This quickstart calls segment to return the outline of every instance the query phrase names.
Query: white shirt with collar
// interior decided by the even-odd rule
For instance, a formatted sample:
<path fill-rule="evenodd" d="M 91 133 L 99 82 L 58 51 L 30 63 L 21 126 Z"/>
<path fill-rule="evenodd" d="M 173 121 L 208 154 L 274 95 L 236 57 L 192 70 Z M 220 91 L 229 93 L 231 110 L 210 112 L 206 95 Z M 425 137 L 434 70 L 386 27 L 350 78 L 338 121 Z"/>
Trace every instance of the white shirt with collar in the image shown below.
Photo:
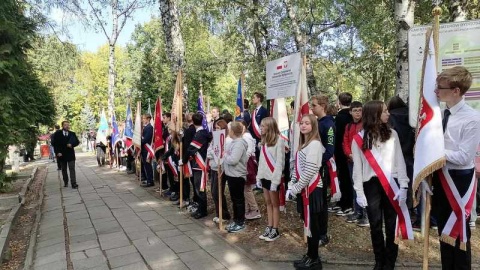
<path fill-rule="evenodd" d="M 479 112 L 472 108 L 463 99 L 451 108 L 449 108 L 451 114 L 450 114 L 444 134 L 445 149 L 445 153 L 447 161 L 447 168 L 460 170 L 463 169 L 470 169 L 474 167 L 474 161 L 477 148 L 480 142 L 480 112 Z M 442 111 L 442 118 L 444 115 L 444 111 Z"/>
<path fill-rule="evenodd" d="M 68 131 L 67 130 L 63 130 L 63 134 L 64 136 L 68 136 Z"/>

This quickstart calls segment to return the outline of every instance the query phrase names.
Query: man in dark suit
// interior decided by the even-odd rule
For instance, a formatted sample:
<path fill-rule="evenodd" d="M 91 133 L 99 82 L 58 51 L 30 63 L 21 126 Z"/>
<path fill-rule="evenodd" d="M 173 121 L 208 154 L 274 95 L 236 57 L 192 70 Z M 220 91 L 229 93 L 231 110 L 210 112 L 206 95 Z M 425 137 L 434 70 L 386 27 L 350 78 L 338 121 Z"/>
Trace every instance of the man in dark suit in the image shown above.
<path fill-rule="evenodd" d="M 59 125 L 55 125 L 55 132 L 51 134 L 50 139 L 51 146 L 53 147 L 54 157 L 54 162 L 56 158 L 57 164 L 57 170 L 60 171 L 61 169 L 61 164 L 56 156 L 57 156 L 55 152 L 54 143 L 54 136 L 56 132 L 60 130 L 60 126 Z"/>
<path fill-rule="evenodd" d="M 153 133 L 153 127 L 150 123 L 151 118 L 152 118 L 150 114 L 144 114 L 142 117 L 142 122 L 144 126 L 142 134 L 141 145 L 141 158 L 142 156 L 141 166 L 142 172 L 145 176 L 146 182 L 143 182 L 142 185 L 144 187 L 149 187 L 154 186 L 153 175 L 153 170 L 151 162 L 147 162 L 148 152 L 146 146 L 147 144 L 151 145 L 152 141 Z"/>
<path fill-rule="evenodd" d="M 55 132 L 53 138 L 53 144 L 55 153 L 57 157 L 57 162 L 60 162 L 61 166 L 64 185 L 66 188 L 68 185 L 68 180 L 67 165 L 69 170 L 71 183 L 72 188 L 76 189 L 78 186 L 76 182 L 75 165 L 75 152 L 74 148 L 79 145 L 79 141 L 75 133 L 70 130 L 69 121 L 62 121 L 62 129 Z"/>
<path fill-rule="evenodd" d="M 260 150 L 258 146 L 259 141 L 260 143 L 261 137 L 260 126 L 261 122 L 264 118 L 269 116 L 269 114 L 266 108 L 262 106 L 262 102 L 264 101 L 264 96 L 262 93 L 256 92 L 253 95 L 252 99 L 252 103 L 255 107 L 254 111 L 252 113 L 251 123 L 249 129 L 251 134 L 256 141 L 256 148 L 255 152 L 257 161 L 258 163 L 259 158 Z"/>

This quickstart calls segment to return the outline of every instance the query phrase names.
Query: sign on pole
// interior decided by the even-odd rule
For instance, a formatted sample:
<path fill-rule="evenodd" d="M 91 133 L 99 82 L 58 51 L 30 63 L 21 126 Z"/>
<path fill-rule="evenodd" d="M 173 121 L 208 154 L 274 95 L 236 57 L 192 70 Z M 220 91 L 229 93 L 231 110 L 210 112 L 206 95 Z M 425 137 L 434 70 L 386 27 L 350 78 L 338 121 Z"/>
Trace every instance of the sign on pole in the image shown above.
<path fill-rule="evenodd" d="M 220 165 L 223 160 L 224 151 L 226 136 L 226 130 L 216 130 L 212 132 L 213 137 L 212 144 L 212 146 L 214 151 L 214 156 L 216 163 Z"/>
<path fill-rule="evenodd" d="M 274 99 L 295 96 L 297 87 L 299 80 L 300 73 L 302 62 L 301 53 L 296 53 L 271 61 L 267 62 L 266 71 L 267 99 Z"/>
<path fill-rule="evenodd" d="M 440 25 L 439 42 L 439 51 L 437 71 L 440 73 L 444 70 L 456 66 L 464 66 L 472 73 L 473 79 L 472 86 L 465 96 L 468 103 L 473 107 L 480 110 L 480 34 L 480 19 L 474 21 L 470 21 L 442 24 Z M 409 51 L 409 104 L 410 126 L 415 127 L 417 123 L 420 87 L 422 72 L 423 57 L 427 29 L 431 26 L 421 26 L 411 28 L 408 33 Z"/>

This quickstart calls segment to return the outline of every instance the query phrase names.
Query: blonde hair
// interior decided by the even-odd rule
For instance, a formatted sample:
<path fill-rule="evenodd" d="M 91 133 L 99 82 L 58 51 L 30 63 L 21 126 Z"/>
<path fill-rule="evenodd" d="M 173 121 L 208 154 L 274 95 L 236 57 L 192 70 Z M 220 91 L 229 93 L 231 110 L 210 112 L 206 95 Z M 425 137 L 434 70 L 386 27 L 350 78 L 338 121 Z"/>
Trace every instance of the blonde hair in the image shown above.
<path fill-rule="evenodd" d="M 446 81 L 452 89 L 455 88 L 459 88 L 462 96 L 468 91 L 471 86 L 472 82 L 472 75 L 465 67 L 461 66 L 457 66 L 452 68 L 444 70 L 438 75 L 436 79 L 437 83 L 441 81 Z"/>
<path fill-rule="evenodd" d="M 310 142 L 314 140 L 319 140 L 320 142 L 320 137 L 318 127 L 318 123 L 316 117 L 312 114 L 307 114 L 309 115 L 304 115 L 302 118 L 302 123 L 305 118 L 309 120 L 312 127 L 312 131 L 308 134 L 304 134 L 300 133 L 299 144 L 299 148 L 301 149 L 307 146 Z"/>
<path fill-rule="evenodd" d="M 237 137 L 241 137 L 243 133 L 243 126 L 240 122 L 236 121 L 230 123 L 230 131 Z"/>
<path fill-rule="evenodd" d="M 315 95 L 311 97 L 311 101 L 316 100 L 318 105 L 324 107 L 325 114 L 327 112 L 330 106 L 329 105 L 329 98 L 327 96 L 321 95 Z"/>
<path fill-rule="evenodd" d="M 272 117 L 265 117 L 261 122 L 261 124 L 264 124 L 267 128 L 266 133 L 261 135 L 261 144 L 263 145 L 272 146 L 276 145 L 277 142 L 280 134 L 276 120 Z"/>

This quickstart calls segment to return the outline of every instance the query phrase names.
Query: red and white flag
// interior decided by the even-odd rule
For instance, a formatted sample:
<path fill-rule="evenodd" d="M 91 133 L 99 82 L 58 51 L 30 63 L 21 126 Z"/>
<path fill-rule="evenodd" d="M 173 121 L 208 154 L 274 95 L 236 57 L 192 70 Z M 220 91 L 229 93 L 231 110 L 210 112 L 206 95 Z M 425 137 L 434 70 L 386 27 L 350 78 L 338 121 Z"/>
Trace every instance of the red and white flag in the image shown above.
<path fill-rule="evenodd" d="M 413 190 L 416 191 L 422 180 L 437 170 L 441 169 L 446 164 L 444 145 L 444 140 L 441 111 L 438 100 L 435 93 L 437 72 L 436 63 L 436 59 L 432 34 L 427 38 L 427 42 L 424 54 L 424 64 L 421 89 L 421 96 L 419 109 L 417 137 L 414 152 L 414 167 L 413 180 L 414 178 Z"/>
<path fill-rule="evenodd" d="M 158 96 L 155 107 L 154 126 L 153 124 L 154 129 L 153 144 L 153 148 L 155 153 L 160 150 L 164 148 L 163 134 L 162 123 L 162 111 L 161 100 Z"/>
<path fill-rule="evenodd" d="M 139 101 L 138 100 L 137 105 L 135 120 L 134 129 L 133 140 L 133 144 L 135 147 L 138 155 L 140 153 L 141 147 L 142 131 L 141 112 L 141 102 Z"/>
<path fill-rule="evenodd" d="M 308 101 L 309 101 L 308 95 L 306 73 L 306 69 L 305 67 L 306 63 L 303 63 L 301 70 L 299 83 L 298 85 L 297 92 L 295 98 L 295 105 L 294 116 L 292 126 L 292 137 L 290 140 L 290 152 L 295 153 L 298 149 L 299 140 L 300 136 L 300 130 L 299 125 L 304 115 L 309 114 L 309 105 Z M 292 158 L 296 156 L 293 153 Z"/>
<path fill-rule="evenodd" d="M 284 140 L 285 144 L 288 148 L 289 134 L 289 124 L 287 111 L 285 99 L 283 98 L 278 98 L 276 99 L 272 99 L 271 102 L 271 110 L 270 114 L 277 122 L 278 127 L 280 132 L 280 138 Z"/>

